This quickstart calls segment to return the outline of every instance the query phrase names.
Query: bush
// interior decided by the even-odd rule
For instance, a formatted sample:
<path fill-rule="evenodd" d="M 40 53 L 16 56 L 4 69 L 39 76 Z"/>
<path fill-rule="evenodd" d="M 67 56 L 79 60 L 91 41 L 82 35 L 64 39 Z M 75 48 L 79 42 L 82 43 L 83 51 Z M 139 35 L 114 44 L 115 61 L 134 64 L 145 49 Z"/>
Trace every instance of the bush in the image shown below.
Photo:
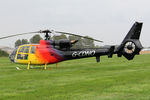
<path fill-rule="evenodd" d="M 7 52 L 0 49 L 0 57 L 8 57 L 9 55 Z"/>

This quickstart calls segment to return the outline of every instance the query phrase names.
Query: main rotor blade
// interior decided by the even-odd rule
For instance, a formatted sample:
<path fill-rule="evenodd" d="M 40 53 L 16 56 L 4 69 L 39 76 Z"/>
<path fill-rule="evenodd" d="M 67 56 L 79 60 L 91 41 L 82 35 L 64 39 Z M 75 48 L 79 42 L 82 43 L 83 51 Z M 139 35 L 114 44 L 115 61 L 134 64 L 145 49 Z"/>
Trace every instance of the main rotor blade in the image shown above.
<path fill-rule="evenodd" d="M 71 33 L 64 32 L 56 31 L 54 32 L 64 34 L 71 35 L 81 37 L 92 40 L 99 42 L 104 42 L 96 39 L 95 39 L 84 36 L 78 35 Z"/>
<path fill-rule="evenodd" d="M 12 35 L 7 36 L 3 37 L 0 37 L 0 39 L 3 39 L 13 37 L 23 35 L 28 34 L 39 33 L 39 31 L 35 31 L 37 32 L 33 32 L 23 33 Z"/>

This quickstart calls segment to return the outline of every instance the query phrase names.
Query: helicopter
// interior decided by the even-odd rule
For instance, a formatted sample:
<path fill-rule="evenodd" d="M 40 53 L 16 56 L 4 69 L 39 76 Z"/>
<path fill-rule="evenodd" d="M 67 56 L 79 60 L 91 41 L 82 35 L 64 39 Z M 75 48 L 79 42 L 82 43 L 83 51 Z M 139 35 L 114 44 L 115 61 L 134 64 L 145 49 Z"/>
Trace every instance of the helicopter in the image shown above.
<path fill-rule="evenodd" d="M 71 48 L 74 44 L 78 42 L 78 40 L 71 40 L 71 41 L 66 39 L 56 40 L 51 40 L 50 38 L 50 34 L 54 32 L 63 34 L 76 36 L 84 38 L 91 39 L 98 42 L 104 42 L 96 39 L 90 38 L 84 36 L 78 35 L 71 33 L 57 31 L 49 30 L 42 30 L 34 32 L 24 33 L 18 34 L 2 37 L 0 39 L 3 39 L 26 34 L 45 33 L 45 40 L 40 40 L 40 43 L 38 44 L 29 44 L 21 45 L 15 48 L 11 54 L 9 56 L 10 61 L 15 63 L 24 64 L 28 64 L 27 69 L 30 69 L 30 65 L 45 65 L 44 69 L 47 69 L 47 64 L 52 64 L 57 63 L 63 61 L 75 59 L 85 58 L 90 57 L 96 57 L 96 61 L 99 62 L 100 62 L 100 57 L 106 55 L 109 57 L 107 58 L 112 58 L 113 54 L 117 54 L 118 57 L 120 57 L 124 56 L 126 59 L 131 60 L 133 59 L 135 55 L 139 55 L 139 53 L 143 47 L 139 39 L 140 39 L 140 36 L 143 23 L 141 22 L 135 22 L 129 31 L 126 36 L 123 40 L 120 45 L 116 45 L 104 46 L 97 48 L 87 48 L 75 49 Z"/>

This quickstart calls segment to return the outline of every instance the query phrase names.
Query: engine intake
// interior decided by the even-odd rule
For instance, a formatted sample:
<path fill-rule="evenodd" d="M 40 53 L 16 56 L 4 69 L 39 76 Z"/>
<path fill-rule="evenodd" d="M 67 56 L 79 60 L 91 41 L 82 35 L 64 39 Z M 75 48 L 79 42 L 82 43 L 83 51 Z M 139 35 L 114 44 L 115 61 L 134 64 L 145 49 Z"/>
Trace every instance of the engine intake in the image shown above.
<path fill-rule="evenodd" d="M 73 40 L 69 41 L 71 40 L 62 39 L 61 40 L 55 41 L 54 41 L 52 45 L 55 46 L 57 46 L 61 49 L 67 48 L 66 49 L 73 47 L 71 46 L 77 42 L 79 41 L 77 40 Z"/>

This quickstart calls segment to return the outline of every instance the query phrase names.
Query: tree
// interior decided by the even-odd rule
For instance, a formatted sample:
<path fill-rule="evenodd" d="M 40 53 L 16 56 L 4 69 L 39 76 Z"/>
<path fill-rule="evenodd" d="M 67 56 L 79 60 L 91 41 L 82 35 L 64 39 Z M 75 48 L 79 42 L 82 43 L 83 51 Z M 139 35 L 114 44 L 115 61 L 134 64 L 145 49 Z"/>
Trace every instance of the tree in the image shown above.
<path fill-rule="evenodd" d="M 95 47 L 94 40 L 93 41 L 92 38 L 88 36 L 86 36 L 87 38 L 83 38 L 82 42 L 85 47 L 88 48 L 94 48 Z M 86 39 L 89 38 L 90 38 L 92 39 Z"/>
<path fill-rule="evenodd" d="M 15 47 L 19 46 L 23 44 L 28 44 L 29 43 L 27 39 L 21 39 L 23 40 L 18 39 L 15 43 Z"/>
<path fill-rule="evenodd" d="M 15 47 L 19 46 L 23 43 L 22 42 L 20 39 L 15 42 Z"/>
<path fill-rule="evenodd" d="M 43 39 L 42 38 L 40 35 L 35 35 L 30 39 L 30 43 L 40 43 L 38 42 Z"/>
<path fill-rule="evenodd" d="M 67 39 L 67 36 L 63 34 L 59 35 L 55 35 L 51 38 L 54 40 Z"/>
<path fill-rule="evenodd" d="M 22 39 L 21 43 L 22 42 L 21 44 L 28 44 L 29 43 L 27 39 Z"/>
<path fill-rule="evenodd" d="M 98 45 L 96 45 L 95 48 L 100 48 L 100 46 Z"/>

